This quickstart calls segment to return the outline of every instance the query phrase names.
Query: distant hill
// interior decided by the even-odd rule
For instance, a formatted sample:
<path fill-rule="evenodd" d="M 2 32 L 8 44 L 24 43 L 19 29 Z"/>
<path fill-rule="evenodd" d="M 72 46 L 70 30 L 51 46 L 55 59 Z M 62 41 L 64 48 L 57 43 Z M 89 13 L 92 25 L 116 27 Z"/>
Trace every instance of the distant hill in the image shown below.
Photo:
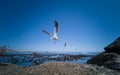
<path fill-rule="evenodd" d="M 7 46 L 0 46 L 0 52 L 12 52 L 16 50 L 8 49 Z"/>

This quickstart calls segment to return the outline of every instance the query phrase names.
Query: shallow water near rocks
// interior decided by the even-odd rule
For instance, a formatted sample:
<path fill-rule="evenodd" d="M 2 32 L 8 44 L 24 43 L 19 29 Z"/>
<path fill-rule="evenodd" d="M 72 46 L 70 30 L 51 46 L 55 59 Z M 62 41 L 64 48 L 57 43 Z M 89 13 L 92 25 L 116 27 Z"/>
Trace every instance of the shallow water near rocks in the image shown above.
<path fill-rule="evenodd" d="M 62 62 L 66 62 L 75 63 L 82 64 L 87 62 L 87 60 L 89 60 L 92 56 L 96 54 L 97 53 L 91 53 L 93 54 L 88 53 L 84 54 L 80 54 L 73 52 L 74 53 L 64 54 L 58 54 L 60 53 L 56 54 L 48 54 L 42 53 L 35 55 L 31 53 L 26 53 L 28 54 L 22 53 L 5 53 L 5 55 L 0 57 L 0 63 L 9 63 L 16 64 L 18 66 L 24 66 L 25 67 L 33 65 L 37 65 L 42 63 L 51 62 L 59 62 L 57 61 Z M 82 55 L 78 57 L 80 58 L 74 56 L 77 56 L 80 55 Z M 89 55 L 91 56 L 86 56 Z"/>

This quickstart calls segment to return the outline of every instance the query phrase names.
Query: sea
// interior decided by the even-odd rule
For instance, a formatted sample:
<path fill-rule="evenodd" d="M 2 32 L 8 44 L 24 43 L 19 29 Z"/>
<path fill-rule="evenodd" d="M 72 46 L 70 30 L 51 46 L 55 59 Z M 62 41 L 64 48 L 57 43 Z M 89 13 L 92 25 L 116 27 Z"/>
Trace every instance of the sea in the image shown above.
<path fill-rule="evenodd" d="M 85 53 L 81 52 L 69 52 L 65 53 L 57 52 L 4 52 L 3 55 L 0 56 L 0 64 L 8 63 L 12 64 L 16 64 L 17 66 L 26 67 L 34 65 L 37 65 L 48 62 L 67 62 L 72 63 L 83 64 L 85 63 L 91 58 L 95 55 L 99 53 L 100 52 L 83 52 Z"/>

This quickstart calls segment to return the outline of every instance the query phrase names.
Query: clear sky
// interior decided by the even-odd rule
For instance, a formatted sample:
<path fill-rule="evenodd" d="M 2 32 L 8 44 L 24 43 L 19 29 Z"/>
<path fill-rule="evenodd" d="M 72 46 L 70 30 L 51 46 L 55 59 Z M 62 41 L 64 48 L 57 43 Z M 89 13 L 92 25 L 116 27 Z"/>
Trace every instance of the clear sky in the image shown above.
<path fill-rule="evenodd" d="M 103 48 L 106 46 L 118 37 L 120 36 L 120 1 L 118 0 L 0 0 L 0 45 L 8 45 L 11 49 L 22 50 L 27 50 L 48 51 L 81 51 L 90 51 L 88 52 L 95 51 L 103 51 Z M 58 40 L 58 41 L 55 45 L 54 42 L 49 37 L 42 32 L 42 29 L 45 29 L 50 32 L 53 33 L 54 20 L 57 20 L 59 25 Z M 64 44 L 66 41 L 67 45 L 64 49 Z"/>

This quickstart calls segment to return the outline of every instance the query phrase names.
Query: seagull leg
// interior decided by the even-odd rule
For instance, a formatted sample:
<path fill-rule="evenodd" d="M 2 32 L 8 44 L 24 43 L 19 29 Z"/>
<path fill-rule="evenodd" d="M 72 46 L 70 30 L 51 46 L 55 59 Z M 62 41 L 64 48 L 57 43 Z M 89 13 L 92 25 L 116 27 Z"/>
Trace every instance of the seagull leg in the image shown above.
<path fill-rule="evenodd" d="M 54 44 L 56 44 L 56 41 L 54 39 Z"/>

